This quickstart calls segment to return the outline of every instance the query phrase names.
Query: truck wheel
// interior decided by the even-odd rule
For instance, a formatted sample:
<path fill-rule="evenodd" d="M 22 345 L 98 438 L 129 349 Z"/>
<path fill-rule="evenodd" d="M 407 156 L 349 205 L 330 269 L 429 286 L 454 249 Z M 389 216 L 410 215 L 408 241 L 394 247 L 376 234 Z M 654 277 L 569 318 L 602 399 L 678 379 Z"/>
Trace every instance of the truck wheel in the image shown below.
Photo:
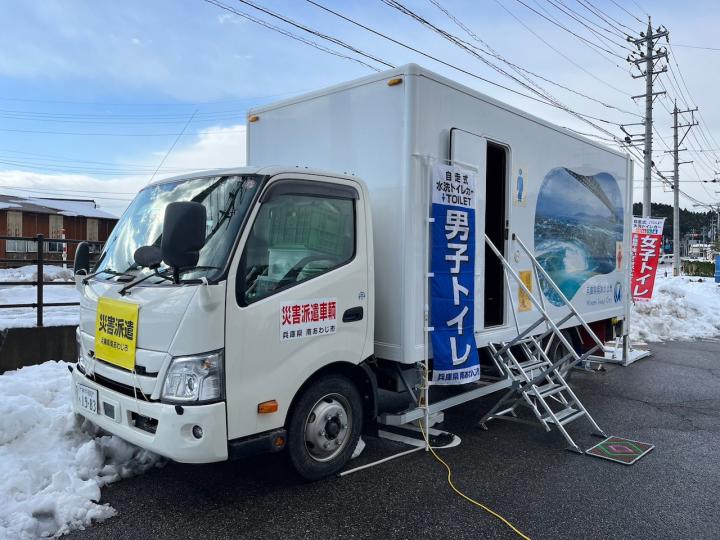
<path fill-rule="evenodd" d="M 549 351 L 548 352 L 548 356 L 551 362 L 555 363 L 563 357 L 567 355 L 570 352 L 564 344 L 552 334 L 552 343 Z M 567 381 L 570 379 L 574 370 L 570 368 L 565 364 L 558 369 L 562 377 Z M 575 341 L 571 333 L 566 329 L 561 331 L 563 335 L 569 343 L 575 346 Z"/>
<path fill-rule="evenodd" d="M 307 480 L 315 480 L 336 473 L 348 462 L 359 439 L 362 425 L 362 402 L 358 390 L 350 380 L 340 375 L 329 375 L 314 382 L 305 390 L 293 408 L 288 425 L 288 450 L 291 462 L 298 473 Z"/>

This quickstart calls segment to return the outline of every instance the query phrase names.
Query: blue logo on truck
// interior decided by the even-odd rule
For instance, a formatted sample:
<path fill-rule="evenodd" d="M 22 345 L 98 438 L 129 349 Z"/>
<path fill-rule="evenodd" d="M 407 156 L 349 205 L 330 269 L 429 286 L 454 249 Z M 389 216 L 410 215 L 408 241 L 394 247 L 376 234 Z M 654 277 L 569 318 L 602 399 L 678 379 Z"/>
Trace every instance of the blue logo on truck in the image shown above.
<path fill-rule="evenodd" d="M 431 268 L 432 275 L 430 293 L 433 359 L 433 383 L 442 385 L 463 384 L 478 380 L 480 376 L 479 358 L 474 335 L 474 295 L 475 243 L 475 175 L 455 166 L 436 165 L 433 170 L 432 203 Z"/>

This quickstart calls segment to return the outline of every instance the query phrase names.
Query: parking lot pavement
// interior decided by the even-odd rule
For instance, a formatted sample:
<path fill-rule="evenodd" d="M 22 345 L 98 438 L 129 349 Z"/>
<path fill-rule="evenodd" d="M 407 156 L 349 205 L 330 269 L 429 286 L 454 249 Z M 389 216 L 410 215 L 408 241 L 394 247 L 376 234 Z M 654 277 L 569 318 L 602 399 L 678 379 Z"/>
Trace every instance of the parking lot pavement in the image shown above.
<path fill-rule="evenodd" d="M 487 432 L 476 427 L 477 420 L 494 402 L 493 397 L 449 410 L 444 427 L 463 438 L 461 446 L 440 453 L 451 466 L 458 487 L 498 511 L 533 538 L 720 538 L 720 341 L 664 343 L 651 346 L 654 355 L 625 368 L 613 366 L 603 373 L 576 372 L 572 379 L 574 389 L 598 422 L 608 433 L 651 443 L 657 448 L 631 467 L 566 451 L 561 434 L 515 423 L 491 422 Z M 333 478 L 309 484 L 301 482 L 282 455 L 266 456 L 250 460 L 199 466 L 175 464 L 104 488 L 103 499 L 117 509 L 118 516 L 68 537 L 74 539 L 123 538 L 513 538 L 513 533 L 494 518 L 455 495 L 446 483 L 445 470 L 424 451 L 342 478 Z M 371 439 L 358 464 L 382 457 L 403 448 L 388 442 Z M 583 421 L 572 423 L 570 430 L 585 448 L 597 442 Z"/>

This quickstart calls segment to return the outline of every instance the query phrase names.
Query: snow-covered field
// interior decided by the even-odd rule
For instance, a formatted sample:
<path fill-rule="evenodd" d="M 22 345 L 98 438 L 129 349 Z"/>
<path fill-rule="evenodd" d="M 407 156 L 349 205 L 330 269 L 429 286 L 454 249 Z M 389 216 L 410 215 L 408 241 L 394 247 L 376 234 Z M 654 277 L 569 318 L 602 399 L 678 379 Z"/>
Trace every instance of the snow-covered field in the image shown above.
<path fill-rule="evenodd" d="M 0 309 L 0 329 L 12 327 L 28 327 L 36 325 L 36 310 L 31 308 L 13 308 L 9 309 Z M 30 286 L 0 286 L 0 305 L 9 304 L 24 304 L 36 302 L 37 287 Z M 45 307 L 43 314 L 44 326 L 72 325 L 78 323 L 78 306 L 62 306 L 60 307 Z M 79 302 L 79 295 L 73 285 L 62 286 L 51 285 L 43 288 L 44 302 Z M 35 265 L 9 269 L 0 269 L 0 281 L 34 281 L 37 277 L 37 269 Z M 45 266 L 43 274 L 45 282 L 56 281 L 72 281 L 72 270 L 56 266 Z"/>
<path fill-rule="evenodd" d="M 716 337 L 720 336 L 720 284 L 716 284 L 713 278 L 702 278 L 683 276 L 675 278 L 671 277 L 664 277 L 664 267 L 661 267 L 657 275 L 652 301 L 638 302 L 633 306 L 630 322 L 630 333 L 632 340 L 652 341 L 685 340 Z M 670 274 L 672 269 L 668 268 Z"/>
<path fill-rule="evenodd" d="M 0 375 L 0 496 L 0 538 L 28 539 L 61 534 L 113 516 L 116 512 L 108 505 L 100 503 L 100 488 L 104 485 L 145 471 L 164 462 L 158 456 L 130 445 L 114 436 L 95 436 L 89 426 L 77 425 L 71 409 L 70 375 L 65 362 L 48 362 Z"/>

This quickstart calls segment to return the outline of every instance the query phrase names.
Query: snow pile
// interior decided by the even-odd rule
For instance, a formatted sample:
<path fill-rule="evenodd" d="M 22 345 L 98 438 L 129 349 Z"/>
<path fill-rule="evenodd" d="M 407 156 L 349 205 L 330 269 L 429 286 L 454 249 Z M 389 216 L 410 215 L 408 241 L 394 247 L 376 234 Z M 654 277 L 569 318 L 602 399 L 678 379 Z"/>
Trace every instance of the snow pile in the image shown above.
<path fill-rule="evenodd" d="M 36 310 L 32 308 L 12 308 L 8 309 L 0 309 L 0 329 L 12 327 L 30 327 L 36 324 Z M 44 326 L 73 325 L 78 324 L 79 316 L 79 306 L 61 306 L 59 307 L 45 307 L 43 312 Z M 37 290 L 35 286 L 0 286 L 0 305 L 36 303 L 37 298 Z M 73 285 L 53 285 L 43 288 L 44 302 L 79 302 L 79 294 Z M 16 268 L 0 269 L 0 281 L 7 281 L 28 282 L 37 280 L 37 267 L 33 265 Z M 72 270 L 63 268 L 59 266 L 44 266 L 43 277 L 45 281 L 64 282 L 73 280 Z"/>
<path fill-rule="evenodd" d="M 637 302 L 633 307 L 630 320 L 630 335 L 632 340 L 658 341 L 675 339 L 688 340 L 720 336 L 720 286 L 714 282 L 713 278 L 681 277 L 663 277 L 658 273 L 652 300 L 645 302 Z"/>
<path fill-rule="evenodd" d="M 112 516 L 116 513 L 109 505 L 100 505 L 100 488 L 105 484 L 140 473 L 163 463 L 160 457 L 131 445 L 114 436 L 96 436 L 88 423 L 79 427 L 71 410 L 71 381 L 66 362 L 47 362 L 39 365 L 0 375 L 0 496 L 0 538 L 28 539 L 62 534 Z"/>
<path fill-rule="evenodd" d="M 0 269 L 0 281 L 35 281 L 37 278 L 37 265 L 27 265 L 16 268 L 4 268 Z M 43 277 L 45 282 L 54 281 L 73 281 L 73 272 L 71 268 L 63 269 L 62 266 L 48 265 L 43 265 Z"/>

